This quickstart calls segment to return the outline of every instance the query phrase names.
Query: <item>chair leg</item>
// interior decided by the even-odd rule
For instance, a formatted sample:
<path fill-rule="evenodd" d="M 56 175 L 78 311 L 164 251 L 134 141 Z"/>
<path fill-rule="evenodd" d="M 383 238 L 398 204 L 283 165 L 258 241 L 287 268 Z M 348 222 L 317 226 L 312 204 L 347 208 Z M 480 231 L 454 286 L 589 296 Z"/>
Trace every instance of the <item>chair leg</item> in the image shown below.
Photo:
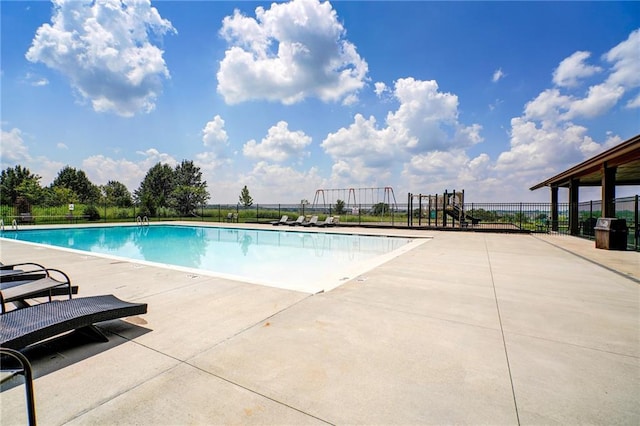
<path fill-rule="evenodd" d="M 93 325 L 90 325 L 79 328 L 74 331 L 95 341 L 102 342 L 108 342 L 109 340 L 107 336 L 96 327 Z"/>

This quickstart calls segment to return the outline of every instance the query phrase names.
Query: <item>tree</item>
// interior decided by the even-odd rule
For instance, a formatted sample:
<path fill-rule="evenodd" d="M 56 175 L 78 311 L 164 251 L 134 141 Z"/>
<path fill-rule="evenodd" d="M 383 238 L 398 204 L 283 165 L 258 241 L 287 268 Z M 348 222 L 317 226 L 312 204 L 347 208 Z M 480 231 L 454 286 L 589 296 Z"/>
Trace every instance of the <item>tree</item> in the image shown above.
<path fill-rule="evenodd" d="M 101 190 L 104 197 L 107 203 L 114 206 L 119 207 L 130 207 L 132 204 L 132 196 L 125 185 L 123 183 L 116 181 L 110 181 L 105 185 L 101 186 Z"/>
<path fill-rule="evenodd" d="M 155 216 L 156 212 L 159 207 L 168 207 L 172 193 L 175 187 L 174 182 L 174 170 L 167 164 L 158 163 L 150 169 L 145 176 L 139 187 L 134 193 L 135 198 L 147 212 L 150 216 Z"/>
<path fill-rule="evenodd" d="M 46 205 L 54 207 L 57 207 L 72 203 L 75 203 L 78 199 L 78 195 L 72 190 L 68 188 L 56 186 L 57 187 L 49 187 L 44 190 L 44 200 Z"/>
<path fill-rule="evenodd" d="M 27 168 L 18 165 L 13 168 L 7 168 L 0 173 L 0 204 L 11 205 L 16 203 L 18 196 L 22 196 L 27 202 L 32 204 L 38 202 L 42 196 L 42 189 L 39 182 L 41 177 L 30 172 Z"/>
<path fill-rule="evenodd" d="M 94 203 L 98 201 L 100 197 L 100 189 L 89 180 L 84 171 L 73 168 L 69 166 L 65 166 L 58 174 L 50 187 L 61 187 L 70 189 L 77 194 L 78 202 L 83 203 Z"/>
<path fill-rule="evenodd" d="M 341 215 L 346 213 L 345 208 L 345 202 L 342 200 L 338 199 L 336 202 L 335 208 L 335 212 L 337 215 Z"/>
<path fill-rule="evenodd" d="M 373 204 L 372 210 L 372 214 L 375 215 L 383 215 L 384 213 L 389 211 L 389 205 L 381 202 L 374 205 Z"/>
<path fill-rule="evenodd" d="M 195 166 L 192 161 L 184 160 L 180 164 L 176 166 L 174 173 L 174 187 L 171 196 L 171 204 L 177 209 L 180 214 L 185 215 L 193 214 L 198 206 L 203 205 L 211 197 L 206 189 L 207 183 L 202 181 L 202 174 L 199 167 Z"/>
<path fill-rule="evenodd" d="M 253 201 L 252 197 L 251 197 L 247 186 L 245 185 L 242 189 L 239 198 L 239 202 L 246 208 L 250 207 L 253 203 Z"/>

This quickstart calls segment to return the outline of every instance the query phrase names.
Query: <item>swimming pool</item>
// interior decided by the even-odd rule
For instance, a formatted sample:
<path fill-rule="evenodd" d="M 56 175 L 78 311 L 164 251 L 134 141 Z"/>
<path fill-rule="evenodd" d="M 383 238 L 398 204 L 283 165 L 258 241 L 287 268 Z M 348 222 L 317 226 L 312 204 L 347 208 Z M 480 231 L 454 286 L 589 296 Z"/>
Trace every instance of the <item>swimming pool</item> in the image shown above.
<path fill-rule="evenodd" d="M 411 238 L 391 237 L 315 232 L 300 232 L 296 230 L 267 230 L 175 225 L 153 225 L 146 226 L 82 227 L 11 231 L 3 231 L 1 237 L 32 243 L 59 247 L 68 250 L 76 250 L 123 260 L 180 268 L 191 273 L 218 276 L 260 284 L 308 292 L 329 290 L 410 249 L 417 241 Z"/>

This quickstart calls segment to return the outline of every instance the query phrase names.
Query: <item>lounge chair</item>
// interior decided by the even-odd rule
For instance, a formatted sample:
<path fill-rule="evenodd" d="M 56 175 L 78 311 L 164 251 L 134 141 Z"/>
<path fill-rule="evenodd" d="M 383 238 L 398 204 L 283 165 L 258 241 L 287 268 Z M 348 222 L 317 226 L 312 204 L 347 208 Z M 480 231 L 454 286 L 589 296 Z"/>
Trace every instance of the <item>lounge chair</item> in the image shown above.
<path fill-rule="evenodd" d="M 47 269 L 42 265 L 37 263 L 31 262 L 26 262 L 11 264 L 2 264 L 0 261 L 0 280 L 4 281 L 11 276 L 28 272 L 43 271 L 41 270 Z M 24 268 L 25 266 L 29 266 L 29 268 Z M 16 267 L 21 267 L 17 270 Z"/>
<path fill-rule="evenodd" d="M 101 295 L 103 296 L 84 297 L 50 302 L 11 311 L 0 315 L 0 346 L 15 349 L 21 349 L 27 346 L 69 331 L 76 330 L 87 333 L 102 341 L 108 341 L 108 338 L 92 324 L 147 313 L 147 303 L 130 303 L 121 300 L 112 295 Z"/>
<path fill-rule="evenodd" d="M 19 220 L 20 223 L 25 224 L 23 223 L 28 223 L 35 224 L 35 218 L 32 214 L 27 212 L 28 213 L 20 213 Z"/>
<path fill-rule="evenodd" d="M 299 215 L 301 216 L 298 216 L 297 220 L 293 221 L 287 221 L 286 224 L 290 226 L 295 226 L 300 225 L 304 223 L 305 217 L 304 215 Z"/>
<path fill-rule="evenodd" d="M 318 227 L 325 227 L 334 226 L 333 220 L 333 216 L 327 216 L 324 222 L 317 224 Z"/>
<path fill-rule="evenodd" d="M 286 224 L 288 220 L 288 215 L 283 215 L 279 221 L 275 221 L 269 222 L 273 225 L 276 226 Z"/>
<path fill-rule="evenodd" d="M 8 280 L 4 279 L 0 281 L 0 301 L 2 314 L 6 312 L 6 303 L 12 303 L 17 307 L 21 309 L 30 305 L 25 300 L 41 297 L 48 297 L 51 302 L 53 296 L 65 295 L 71 298 L 73 294 L 77 294 L 78 290 L 78 286 L 72 286 L 69 277 L 63 272 L 59 270 L 49 268 L 34 273 L 26 272 L 10 276 Z M 52 276 L 52 271 L 57 277 Z"/>
<path fill-rule="evenodd" d="M 0 347 L 0 356 L 3 362 L 0 366 L 0 371 L 7 373 L 11 377 L 18 375 L 24 376 L 25 389 L 26 395 L 26 406 L 29 426 L 36 425 L 36 416 L 33 377 L 33 373 L 31 365 L 26 357 L 18 351 L 8 348 Z M 12 358 L 18 365 L 15 367 L 11 361 Z"/>
<path fill-rule="evenodd" d="M 313 226 L 317 225 L 318 218 L 319 217 L 314 215 L 311 218 L 308 222 L 304 222 L 303 221 L 302 226 Z"/>

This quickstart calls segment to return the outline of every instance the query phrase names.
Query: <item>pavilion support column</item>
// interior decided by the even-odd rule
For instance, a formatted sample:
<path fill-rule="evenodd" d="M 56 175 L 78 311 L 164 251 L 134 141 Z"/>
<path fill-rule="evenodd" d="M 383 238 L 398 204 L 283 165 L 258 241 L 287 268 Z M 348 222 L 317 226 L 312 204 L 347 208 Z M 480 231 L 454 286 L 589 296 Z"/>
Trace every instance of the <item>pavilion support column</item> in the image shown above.
<path fill-rule="evenodd" d="M 579 197 L 579 180 L 575 179 L 570 180 L 569 193 L 569 231 L 571 235 L 579 235 L 579 213 L 578 209 Z"/>
<path fill-rule="evenodd" d="M 551 227 L 552 231 L 556 231 L 557 232 L 559 228 L 558 223 L 558 217 L 559 219 L 558 210 L 558 186 L 552 186 L 551 189 Z"/>
<path fill-rule="evenodd" d="M 608 167 L 605 162 L 602 167 L 602 217 L 608 217 L 612 218 L 615 217 L 615 192 L 616 184 L 615 180 L 616 176 L 616 167 Z"/>

